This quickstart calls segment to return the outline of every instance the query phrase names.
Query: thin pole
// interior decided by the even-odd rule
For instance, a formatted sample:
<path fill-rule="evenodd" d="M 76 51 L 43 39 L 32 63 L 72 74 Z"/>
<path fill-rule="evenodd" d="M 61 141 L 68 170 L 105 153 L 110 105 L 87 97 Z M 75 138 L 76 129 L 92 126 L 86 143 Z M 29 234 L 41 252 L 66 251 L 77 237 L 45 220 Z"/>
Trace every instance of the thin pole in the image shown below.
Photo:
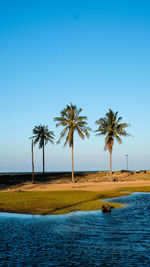
<path fill-rule="evenodd" d="M 44 178 L 45 168 L 45 154 L 44 147 L 45 149 L 44 145 L 45 147 L 45 143 L 43 139 L 43 176 Z"/>
<path fill-rule="evenodd" d="M 35 183 L 34 178 L 34 154 L 33 147 L 34 143 L 33 145 L 33 138 L 32 140 L 31 146 L 32 156 L 32 184 L 34 184 Z"/>
<path fill-rule="evenodd" d="M 126 158 L 127 170 L 128 172 L 128 154 L 126 154 Z"/>
<path fill-rule="evenodd" d="M 113 181 L 112 172 L 112 151 L 110 151 L 110 173 L 111 181 Z"/>
<path fill-rule="evenodd" d="M 72 182 L 74 182 L 74 163 L 73 150 L 73 143 L 71 147 L 72 153 Z"/>

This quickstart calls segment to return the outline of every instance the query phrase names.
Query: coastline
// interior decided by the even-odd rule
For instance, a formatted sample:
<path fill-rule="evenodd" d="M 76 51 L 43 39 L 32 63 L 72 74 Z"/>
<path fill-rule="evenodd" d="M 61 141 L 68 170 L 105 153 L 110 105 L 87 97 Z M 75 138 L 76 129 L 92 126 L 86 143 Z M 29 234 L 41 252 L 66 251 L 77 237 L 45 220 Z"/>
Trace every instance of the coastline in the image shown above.
<path fill-rule="evenodd" d="M 5 212 L 25 214 L 49 215 L 66 214 L 72 212 L 81 211 L 85 211 L 100 210 L 104 203 L 109 204 L 115 208 L 120 208 L 123 206 L 118 203 L 108 202 L 107 199 L 117 197 L 126 196 L 133 192 L 150 192 L 150 180 L 135 180 L 137 181 L 103 182 L 96 183 L 94 182 L 76 183 L 54 184 L 56 183 L 51 184 L 41 183 L 33 184 L 29 182 L 19 185 L 12 186 L 4 190 L 0 190 L 0 212 Z"/>
<path fill-rule="evenodd" d="M 29 191 L 71 191 L 77 190 L 84 191 L 93 191 L 102 192 L 100 191 L 108 192 L 114 190 L 118 190 L 122 188 L 129 187 L 135 188 L 136 187 L 150 187 L 150 180 L 137 180 L 133 181 L 129 181 L 111 182 L 93 182 L 73 183 L 63 183 L 59 184 L 55 183 L 37 183 L 33 184 L 30 182 L 26 182 L 22 184 L 11 186 L 10 187 L 6 189 L 1 190 L 1 192 L 7 192 L 9 188 L 9 190 L 10 191 L 17 191 L 15 190 Z"/>
<path fill-rule="evenodd" d="M 0 175 L 0 212 L 8 212 L 24 214 L 64 214 L 76 211 L 83 211 L 100 210 L 104 203 L 110 204 L 106 201 L 110 198 L 125 196 L 130 194 L 130 192 L 150 192 L 150 171 L 141 171 L 137 172 L 125 171 L 113 171 L 114 182 L 110 182 L 110 177 L 109 172 L 77 172 L 75 176 L 76 183 L 71 183 L 71 175 L 69 172 L 65 173 L 46 173 L 44 177 L 39 173 L 35 175 L 35 183 L 31 184 L 31 174 L 23 174 L 21 173 Z M 122 204 L 110 202 L 114 208 L 120 208 Z"/>

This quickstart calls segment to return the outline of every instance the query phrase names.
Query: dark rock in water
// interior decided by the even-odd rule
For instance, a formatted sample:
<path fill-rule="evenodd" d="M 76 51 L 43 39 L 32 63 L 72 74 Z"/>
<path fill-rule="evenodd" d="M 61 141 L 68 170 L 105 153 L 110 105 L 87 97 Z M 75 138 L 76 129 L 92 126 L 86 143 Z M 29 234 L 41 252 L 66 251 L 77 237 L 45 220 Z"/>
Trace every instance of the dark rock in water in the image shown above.
<path fill-rule="evenodd" d="M 105 205 L 102 205 L 102 212 L 110 212 L 112 207 L 107 204 L 103 204 Z"/>

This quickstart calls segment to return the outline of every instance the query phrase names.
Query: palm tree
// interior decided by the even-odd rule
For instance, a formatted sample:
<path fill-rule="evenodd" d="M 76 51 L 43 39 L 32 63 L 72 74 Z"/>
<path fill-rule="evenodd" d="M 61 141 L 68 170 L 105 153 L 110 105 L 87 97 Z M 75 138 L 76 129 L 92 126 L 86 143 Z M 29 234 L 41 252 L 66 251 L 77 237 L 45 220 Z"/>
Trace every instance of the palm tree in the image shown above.
<path fill-rule="evenodd" d="M 74 182 L 74 159 L 73 155 L 74 145 L 74 134 L 76 130 L 78 134 L 83 140 L 85 137 L 89 137 L 89 130 L 90 132 L 91 128 L 87 127 L 87 121 L 86 123 L 87 117 L 85 116 L 80 116 L 80 114 L 82 111 L 82 109 L 81 108 L 77 109 L 77 108 L 75 105 L 71 104 L 69 105 L 68 105 L 60 112 L 61 116 L 59 117 L 54 118 L 54 121 L 57 121 L 56 127 L 61 126 L 62 126 L 65 128 L 61 131 L 60 136 L 60 137 L 57 143 L 60 143 L 60 141 L 66 134 L 66 139 L 64 145 L 64 146 L 68 143 L 71 148 L 72 152 L 72 182 Z"/>
<path fill-rule="evenodd" d="M 106 150 L 108 149 L 110 153 L 110 173 L 111 179 L 113 182 L 112 175 L 112 152 L 114 141 L 115 138 L 118 142 L 120 145 L 122 142 L 120 136 L 129 136 L 131 135 L 127 133 L 124 128 L 128 127 L 130 125 L 126 123 L 120 123 L 120 122 L 122 119 L 122 117 L 118 117 L 118 112 L 113 112 L 110 108 L 108 114 L 107 112 L 104 118 L 101 118 L 95 122 L 97 123 L 95 124 L 99 125 L 98 129 L 95 131 L 99 133 L 96 135 L 105 135 L 105 145 L 104 150 Z"/>
<path fill-rule="evenodd" d="M 39 125 L 34 127 L 33 132 L 34 135 L 32 137 L 34 140 L 34 145 L 38 143 L 39 143 L 39 148 L 42 149 L 43 147 L 43 174 L 44 176 L 45 168 L 45 151 L 44 153 L 45 145 L 50 141 L 53 145 L 53 140 L 55 135 L 53 131 L 49 131 L 48 128 L 48 126 L 42 125 L 41 124 Z"/>
<path fill-rule="evenodd" d="M 33 139 L 32 137 L 31 146 L 32 160 L 32 184 L 36 183 L 35 182 L 34 177 L 34 154 L 33 145 L 34 141 L 33 143 Z"/>

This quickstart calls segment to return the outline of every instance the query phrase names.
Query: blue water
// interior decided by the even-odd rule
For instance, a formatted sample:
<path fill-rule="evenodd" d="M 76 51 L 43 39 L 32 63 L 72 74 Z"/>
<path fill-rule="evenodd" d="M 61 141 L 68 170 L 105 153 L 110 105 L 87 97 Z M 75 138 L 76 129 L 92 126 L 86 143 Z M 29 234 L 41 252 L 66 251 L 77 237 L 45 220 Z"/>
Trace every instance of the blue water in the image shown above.
<path fill-rule="evenodd" d="M 125 197 L 113 199 L 113 201 L 129 204 L 128 206 L 121 209 L 113 209 L 111 213 L 107 214 L 100 213 L 102 211 L 72 213 L 67 215 L 47 216 L 9 214 L 7 213 L 0 213 L 0 266 L 89 266 L 150 266 L 150 194 L 140 193 Z"/>

